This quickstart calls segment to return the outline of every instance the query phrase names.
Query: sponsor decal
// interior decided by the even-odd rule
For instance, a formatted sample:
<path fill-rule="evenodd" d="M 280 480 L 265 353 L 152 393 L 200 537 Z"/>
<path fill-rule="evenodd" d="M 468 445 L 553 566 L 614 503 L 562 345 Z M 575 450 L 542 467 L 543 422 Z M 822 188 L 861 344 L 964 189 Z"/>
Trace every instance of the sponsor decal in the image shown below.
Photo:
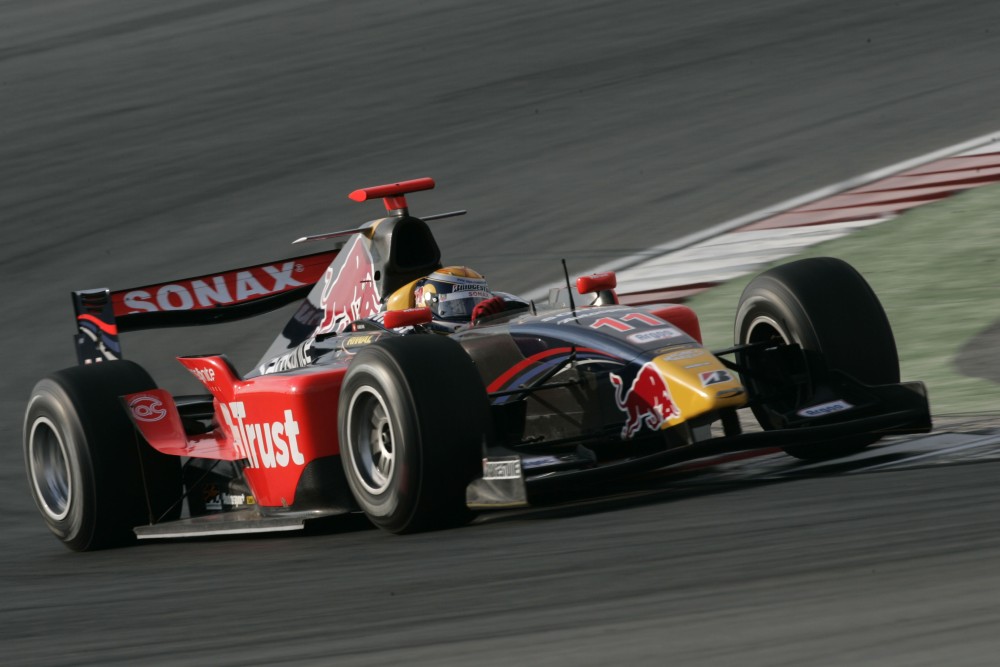
<path fill-rule="evenodd" d="M 855 406 L 842 400 L 837 400 L 812 406 L 799 410 L 797 414 L 804 417 L 811 418 L 819 417 L 848 410 Z"/>
<path fill-rule="evenodd" d="M 524 469 L 528 470 L 541 467 L 558 465 L 563 462 L 561 459 L 555 456 L 547 455 L 543 455 L 541 456 L 525 456 L 522 463 Z"/>
<path fill-rule="evenodd" d="M 615 388 L 615 400 L 619 409 L 626 414 L 626 420 L 622 430 L 622 438 L 631 439 L 641 428 L 644 424 L 650 429 L 657 430 L 668 420 L 680 416 L 680 410 L 672 398 L 667 382 L 656 367 L 653 361 L 644 364 L 636 375 L 628 389 L 624 391 L 624 382 L 620 376 L 610 372 L 609 377 Z"/>
<path fill-rule="evenodd" d="M 203 497 L 205 509 L 211 511 L 218 511 L 222 509 L 222 496 L 217 486 L 213 484 L 210 484 L 203 489 Z"/>
<path fill-rule="evenodd" d="M 513 458 L 501 459 L 495 460 L 483 459 L 483 480 L 491 480 L 518 479 L 521 477 L 521 465 L 520 458 Z"/>
<path fill-rule="evenodd" d="M 476 291 L 480 292 L 486 290 L 486 283 L 484 279 L 478 278 L 468 278 L 457 276 L 448 276 L 447 279 L 440 280 L 451 285 L 449 292 L 452 293 L 466 291 Z"/>
<path fill-rule="evenodd" d="M 130 400 L 128 405 L 135 419 L 144 422 L 159 422 L 167 416 L 167 411 L 163 408 L 163 404 L 161 400 L 153 396 L 144 395 L 134 397 Z"/>
<path fill-rule="evenodd" d="M 487 299 L 491 297 L 492 293 L 470 285 L 464 286 L 456 284 L 455 289 L 465 291 L 454 291 L 450 293 L 442 293 L 437 295 L 439 301 L 446 301 L 473 298 L 478 298 Z"/>
<path fill-rule="evenodd" d="M 645 331 L 632 334 L 627 337 L 629 341 L 636 343 L 646 343 L 675 338 L 679 337 L 683 335 L 681 331 L 673 327 L 664 327 Z"/>
<path fill-rule="evenodd" d="M 353 346 L 368 345 L 378 338 L 378 334 L 367 334 L 365 335 L 354 335 L 348 338 L 344 346 Z"/>
<path fill-rule="evenodd" d="M 661 355 L 661 358 L 668 361 L 677 361 L 691 359 L 699 357 L 705 354 L 704 350 L 700 348 L 686 348 Z M 690 368 L 694 366 L 688 366 L 685 368 Z"/>
<path fill-rule="evenodd" d="M 686 365 L 683 367 L 686 369 L 690 369 L 707 366 L 711 365 L 711 363 L 707 361 L 702 362 Z"/>
<path fill-rule="evenodd" d="M 296 274 L 302 274 L 305 270 L 304 265 L 291 261 L 279 264 L 258 266 L 238 271 L 128 291 L 122 297 L 125 313 L 169 311 L 202 309 L 247 301 L 272 295 L 310 284 L 296 278 Z"/>
<path fill-rule="evenodd" d="M 215 369 L 208 367 L 204 368 L 189 368 L 188 370 L 199 380 L 204 383 L 214 383 L 215 379 Z"/>
<path fill-rule="evenodd" d="M 356 237 L 345 253 L 338 272 L 334 275 L 333 265 L 327 268 L 320 300 L 320 306 L 323 310 L 323 318 L 315 334 L 338 333 L 344 331 L 351 322 L 373 315 L 379 311 L 381 304 L 377 286 L 373 274 L 372 259 L 364 245 L 361 237 Z"/>
<path fill-rule="evenodd" d="M 707 387 L 713 385 L 734 381 L 732 375 L 726 370 L 714 370 L 699 373 L 699 376 L 702 386 Z"/>
<path fill-rule="evenodd" d="M 303 327 L 311 330 L 321 323 L 323 316 L 323 312 L 318 308 L 307 300 L 304 300 L 294 314 L 292 320 Z"/>
<path fill-rule="evenodd" d="M 223 492 L 221 495 L 221 504 L 228 507 L 240 507 L 246 505 L 252 505 L 256 503 L 253 497 L 245 494 L 231 494 Z"/>
<path fill-rule="evenodd" d="M 310 364 L 315 360 L 313 355 L 312 348 L 314 343 L 314 339 L 309 339 L 297 346 L 290 351 L 272 360 L 259 368 L 262 375 L 280 372 L 292 369 L 303 367 Z"/>
<path fill-rule="evenodd" d="M 227 427 L 232 436 L 235 447 L 251 468 L 265 468 L 286 467 L 291 464 L 304 465 L 304 457 L 298 448 L 297 437 L 300 433 L 299 424 L 290 409 L 284 410 L 284 421 L 269 422 L 255 422 L 249 421 L 243 401 L 234 401 L 227 403 L 220 403 L 220 409 Z"/>

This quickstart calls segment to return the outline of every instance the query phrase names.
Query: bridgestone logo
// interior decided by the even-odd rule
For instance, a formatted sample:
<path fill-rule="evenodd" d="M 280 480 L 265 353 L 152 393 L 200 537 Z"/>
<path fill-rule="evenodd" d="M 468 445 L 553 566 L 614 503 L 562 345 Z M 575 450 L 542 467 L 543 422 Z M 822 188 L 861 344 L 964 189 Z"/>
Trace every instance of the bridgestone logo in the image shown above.
<path fill-rule="evenodd" d="M 483 459 L 483 480 L 521 479 L 521 463 L 519 459 L 493 460 Z"/>

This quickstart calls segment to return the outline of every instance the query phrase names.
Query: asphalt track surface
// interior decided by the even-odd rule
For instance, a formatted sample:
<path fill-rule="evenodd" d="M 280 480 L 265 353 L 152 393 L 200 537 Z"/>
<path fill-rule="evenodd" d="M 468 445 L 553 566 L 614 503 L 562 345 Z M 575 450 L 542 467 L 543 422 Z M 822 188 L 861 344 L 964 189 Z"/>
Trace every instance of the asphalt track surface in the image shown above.
<path fill-rule="evenodd" d="M 997 129 L 1000 5 L 995 2 L 526 2 L 174 2 L 0 1 L 0 265 L 6 309 L 0 423 L 8 438 L 0 460 L 0 660 L 5 664 L 451 664 L 994 665 L 997 648 L 1000 468 L 990 463 L 670 490 L 669 484 L 633 496 L 489 518 L 466 529 L 399 539 L 356 527 L 316 536 L 162 543 L 103 553 L 70 554 L 45 531 L 27 494 L 19 448 L 21 417 L 32 383 L 46 371 L 73 364 L 69 289 L 135 285 L 295 254 L 284 243 L 303 234 L 341 229 L 378 214 L 344 198 L 355 187 L 426 175 L 438 178 L 439 190 L 410 198 L 417 214 L 469 208 L 469 218 L 439 224 L 445 259 L 477 267 L 500 289 L 522 291 L 557 278 L 559 257 L 578 271 L 837 181 Z M 175 335 L 144 334 L 124 340 L 126 354 L 143 361 L 170 388 L 191 389 L 163 358 L 172 353 L 226 351 L 244 366 L 256 360 L 278 318 L 199 333 L 195 350 Z"/>

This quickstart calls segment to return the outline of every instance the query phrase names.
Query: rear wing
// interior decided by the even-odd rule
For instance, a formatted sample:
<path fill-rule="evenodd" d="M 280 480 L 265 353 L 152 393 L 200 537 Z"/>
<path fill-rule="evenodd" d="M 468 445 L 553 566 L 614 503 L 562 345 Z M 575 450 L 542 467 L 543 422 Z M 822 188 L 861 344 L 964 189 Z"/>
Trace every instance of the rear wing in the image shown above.
<path fill-rule="evenodd" d="M 78 331 L 75 337 L 78 360 L 81 365 L 123 358 L 118 337 L 120 333 L 149 329 L 206 325 L 243 319 L 274 310 L 303 298 L 323 276 L 339 250 L 332 250 L 212 274 L 115 291 L 106 288 L 74 291 L 72 295 Z"/>

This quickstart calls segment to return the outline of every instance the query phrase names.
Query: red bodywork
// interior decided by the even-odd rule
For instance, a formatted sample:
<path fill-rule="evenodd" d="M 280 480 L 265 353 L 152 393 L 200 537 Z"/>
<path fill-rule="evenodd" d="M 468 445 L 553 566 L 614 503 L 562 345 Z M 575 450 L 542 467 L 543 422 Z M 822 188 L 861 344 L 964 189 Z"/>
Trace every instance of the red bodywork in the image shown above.
<path fill-rule="evenodd" d="M 578 277 L 576 283 L 577 291 L 581 294 L 585 294 L 597 292 L 603 290 L 612 290 L 616 288 L 617 284 L 616 274 L 610 270 L 606 272 L 598 273 Z"/>
<path fill-rule="evenodd" d="M 243 380 L 235 374 L 227 360 L 220 356 L 178 358 L 180 362 L 199 379 L 213 395 L 216 415 L 216 427 L 208 434 L 185 436 L 176 406 L 168 393 L 160 390 L 129 395 L 124 400 L 131 409 L 133 420 L 145 439 L 156 449 L 166 454 L 214 459 L 246 461 L 244 475 L 258 504 L 264 507 L 287 507 L 294 503 L 296 489 L 304 468 L 315 459 L 339 454 L 337 431 L 337 410 L 340 388 L 347 366 L 329 366 L 305 373 L 266 375 Z M 152 404 L 152 414 L 159 418 L 149 419 L 150 405 L 145 396 L 160 402 Z M 141 412 L 130 406 L 137 401 Z"/>
<path fill-rule="evenodd" d="M 353 191 L 349 196 L 352 201 L 361 202 L 377 198 L 383 198 L 385 207 L 387 211 L 407 210 L 407 204 L 405 194 L 435 188 L 435 181 L 431 178 L 425 177 L 392 184 L 364 188 Z"/>
<path fill-rule="evenodd" d="M 212 393 L 215 415 L 214 428 L 210 433 L 187 437 L 174 400 L 165 391 L 145 392 L 125 397 L 126 403 L 145 397 L 130 412 L 137 427 L 154 448 L 171 455 L 245 461 L 244 475 L 258 504 L 263 507 L 286 507 L 295 503 L 295 492 L 305 467 L 319 458 L 338 455 L 337 412 L 340 388 L 348 363 L 332 364 L 242 379 L 223 356 L 179 357 L 179 361 Z M 372 315 L 379 309 L 379 295 L 373 279 L 372 258 L 365 237 L 357 234 L 330 264 L 331 252 L 320 255 L 327 264 L 316 287 L 324 317 L 315 333 L 342 332 L 351 321 Z M 157 421 L 142 417 L 148 413 L 161 414 L 165 415 Z M 251 275 L 247 269 L 225 275 Z M 310 266 L 310 277 L 316 271 Z"/>
<path fill-rule="evenodd" d="M 658 306 L 651 309 L 651 313 L 677 327 L 699 343 L 703 342 L 698 318 L 695 312 L 689 307 L 678 304 L 669 304 L 671 305 Z"/>
<path fill-rule="evenodd" d="M 115 317 L 121 317 L 136 313 L 171 311 L 203 310 L 250 302 L 316 283 L 338 253 L 333 250 L 291 259 L 252 266 L 224 272 L 112 292 L 111 297 Z"/>
<path fill-rule="evenodd" d="M 340 390 L 350 359 L 242 378 L 223 355 L 178 358 L 180 362 L 211 392 L 215 416 L 210 433 L 187 435 L 176 404 L 168 392 L 156 389 L 123 397 L 134 423 L 153 448 L 170 455 L 245 462 L 243 474 L 259 507 L 292 507 L 305 468 L 318 459 L 339 455 L 337 417 Z M 351 322 L 372 316 L 382 307 L 368 232 L 355 234 L 343 249 L 176 282 L 115 292 L 111 295 L 116 317 L 160 310 L 194 310 L 236 305 L 315 283 L 308 299 L 321 312 L 312 337 L 345 331 Z M 405 193 L 434 188 L 434 180 L 427 178 L 359 190 L 350 195 L 355 202 L 384 197 L 387 210 L 406 209 Z"/>

